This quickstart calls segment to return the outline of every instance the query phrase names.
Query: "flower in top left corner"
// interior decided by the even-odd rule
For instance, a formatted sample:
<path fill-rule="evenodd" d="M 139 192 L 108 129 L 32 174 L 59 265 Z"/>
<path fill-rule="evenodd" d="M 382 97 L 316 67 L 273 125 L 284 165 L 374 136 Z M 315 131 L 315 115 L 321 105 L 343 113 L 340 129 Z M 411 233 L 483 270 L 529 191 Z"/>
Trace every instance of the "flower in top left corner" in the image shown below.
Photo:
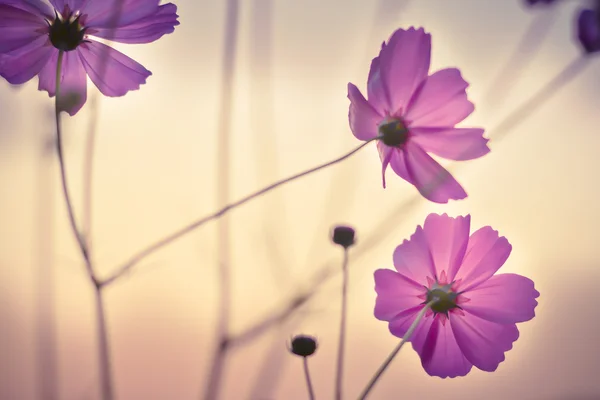
<path fill-rule="evenodd" d="M 61 94 L 69 95 L 72 100 L 64 110 L 74 116 L 87 101 L 87 75 L 103 94 L 112 97 L 122 96 L 131 90 L 137 90 L 152 73 L 132 59 L 107 45 L 90 38 L 94 37 L 129 44 L 150 43 L 173 31 L 178 23 L 177 6 L 171 3 L 159 5 L 160 0 L 48 0 L 0 0 L 0 75 L 10 83 L 16 85 L 24 83 L 39 75 L 39 90 L 46 90 L 52 98 L 55 94 L 55 90 L 59 52 L 63 51 L 63 58 L 60 79 Z"/>

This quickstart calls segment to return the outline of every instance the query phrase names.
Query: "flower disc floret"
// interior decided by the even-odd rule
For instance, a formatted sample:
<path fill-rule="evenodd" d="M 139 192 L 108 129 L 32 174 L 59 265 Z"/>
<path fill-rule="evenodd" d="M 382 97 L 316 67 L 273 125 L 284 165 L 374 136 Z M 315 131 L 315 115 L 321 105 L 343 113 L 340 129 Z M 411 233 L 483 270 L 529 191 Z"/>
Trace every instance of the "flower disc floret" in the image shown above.
<path fill-rule="evenodd" d="M 50 23 L 49 30 L 49 39 L 53 46 L 58 49 L 64 51 L 71 51 L 76 49 L 84 40 L 86 29 L 82 26 L 80 22 L 82 15 L 74 16 L 66 6 L 62 16 L 55 12 L 55 19 Z"/>

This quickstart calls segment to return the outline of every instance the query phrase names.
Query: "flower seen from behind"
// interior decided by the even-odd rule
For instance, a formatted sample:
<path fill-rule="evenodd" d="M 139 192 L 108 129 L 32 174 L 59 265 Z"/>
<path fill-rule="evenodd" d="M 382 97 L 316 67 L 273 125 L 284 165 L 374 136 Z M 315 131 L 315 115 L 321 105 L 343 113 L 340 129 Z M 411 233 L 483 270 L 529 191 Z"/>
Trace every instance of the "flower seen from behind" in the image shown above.
<path fill-rule="evenodd" d="M 383 186 L 386 186 L 385 174 L 388 166 L 399 176 L 415 186 L 424 197 L 436 203 L 446 203 L 451 199 L 463 199 L 468 195 L 458 182 L 438 163 L 428 153 L 452 160 L 468 160 L 480 157 L 488 153 L 487 139 L 483 137 L 484 130 L 479 128 L 456 128 L 455 125 L 462 121 L 474 111 L 474 105 L 467 98 L 466 90 L 468 83 L 463 79 L 459 70 L 455 68 L 444 69 L 429 75 L 431 44 L 431 36 L 422 29 L 396 30 L 387 43 L 383 43 L 379 56 L 372 61 L 367 84 L 367 100 L 353 83 L 348 83 L 349 113 L 350 127 L 355 137 L 364 141 L 383 136 L 377 143 L 382 164 Z"/>
<path fill-rule="evenodd" d="M 539 295 L 530 279 L 516 274 L 495 274 L 508 258 L 512 248 L 508 241 L 489 226 L 483 227 L 470 235 L 470 216 L 453 218 L 446 215 L 429 214 L 422 228 L 418 226 L 415 233 L 396 248 L 393 258 L 396 271 L 381 268 L 374 273 L 377 296 L 374 313 L 377 319 L 388 321 L 390 331 L 394 336 L 403 337 L 419 312 L 430 300 L 438 299 L 419 324 L 410 340 L 421 359 L 422 366 L 429 375 L 445 378 L 466 375 L 474 366 L 484 371 L 494 371 L 505 358 L 505 354 L 520 335 L 515 323 L 531 320 L 535 315 L 536 299 Z"/>
<path fill-rule="evenodd" d="M 74 100 L 65 111 L 72 115 L 78 112 L 86 101 L 87 93 L 86 74 L 104 95 L 112 97 L 123 96 L 129 91 L 138 89 L 152 73 L 140 64 L 116 50 L 90 38 L 95 37 L 130 44 L 150 43 L 173 31 L 178 22 L 177 7 L 171 3 L 159 5 L 160 0 L 48 0 L 0 0 L 0 75 L 13 85 L 22 84 L 39 75 L 39 90 L 46 90 L 51 97 L 55 95 L 56 72 L 59 50 L 64 52 L 61 73 L 61 94 L 69 94 Z"/>

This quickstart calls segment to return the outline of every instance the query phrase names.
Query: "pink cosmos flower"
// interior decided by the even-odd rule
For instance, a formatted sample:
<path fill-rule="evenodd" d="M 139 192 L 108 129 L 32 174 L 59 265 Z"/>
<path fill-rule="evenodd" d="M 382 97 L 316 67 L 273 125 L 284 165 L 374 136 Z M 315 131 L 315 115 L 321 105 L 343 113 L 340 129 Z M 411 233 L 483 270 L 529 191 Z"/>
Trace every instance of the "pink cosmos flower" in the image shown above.
<path fill-rule="evenodd" d="M 372 61 L 367 84 L 368 101 L 353 83 L 348 83 L 349 113 L 350 126 L 355 138 L 366 141 L 383 134 L 377 144 L 382 164 L 383 187 L 387 186 L 384 175 L 389 164 L 394 172 L 417 188 L 424 197 L 436 203 L 447 203 L 449 199 L 463 199 L 468 195 L 456 180 L 441 166 L 426 153 L 429 152 L 444 158 L 454 160 L 468 160 L 480 157 L 488 153 L 487 139 L 483 137 L 483 129 L 454 127 L 474 111 L 474 105 L 467 99 L 466 90 L 468 84 L 462 77 L 460 71 L 455 68 L 444 69 L 429 75 L 431 44 L 431 37 L 422 28 L 404 30 L 400 29 L 394 32 L 387 44 L 383 43 L 379 56 Z"/>
<path fill-rule="evenodd" d="M 515 323 L 527 321 L 535 316 L 536 299 L 539 295 L 530 279 L 514 274 L 494 274 L 506 261 L 511 251 L 511 245 L 488 225 L 470 234 L 470 216 L 453 218 L 446 215 L 429 214 L 423 227 L 418 226 L 415 233 L 396 248 L 393 258 L 396 271 L 382 269 L 375 271 L 375 288 L 377 295 L 374 313 L 376 318 L 389 322 L 389 329 L 394 336 L 403 337 L 425 303 L 436 297 L 440 299 L 425 315 L 410 339 L 414 348 L 420 356 L 423 367 L 429 375 L 445 378 L 467 375 L 473 365 L 484 371 L 494 371 L 505 358 L 504 353 L 512 348 L 512 344 L 520 335 Z"/>
<path fill-rule="evenodd" d="M 171 3 L 159 5 L 160 0 L 48 0 L 0 0 L 0 75 L 12 84 L 23 84 L 39 74 L 39 90 L 46 90 L 52 98 L 55 94 L 56 72 L 59 50 L 64 52 L 61 80 L 61 93 L 68 94 L 74 99 L 65 111 L 72 115 L 78 112 L 86 101 L 86 74 L 103 94 L 110 97 L 123 96 L 129 91 L 138 89 L 152 73 L 140 64 L 116 50 L 88 37 L 107 38 L 118 42 L 136 44 L 153 42 L 165 34 L 173 32 L 178 22 L 177 7 Z M 115 11 L 122 6 L 119 19 L 115 20 Z"/>

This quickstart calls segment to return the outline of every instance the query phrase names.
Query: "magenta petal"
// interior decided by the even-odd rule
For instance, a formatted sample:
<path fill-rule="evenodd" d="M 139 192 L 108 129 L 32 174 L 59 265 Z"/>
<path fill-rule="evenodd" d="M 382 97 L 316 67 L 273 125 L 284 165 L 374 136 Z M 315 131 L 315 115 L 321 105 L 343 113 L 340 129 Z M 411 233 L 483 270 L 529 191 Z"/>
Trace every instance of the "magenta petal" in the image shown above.
<path fill-rule="evenodd" d="M 417 296 L 425 294 L 425 288 L 422 286 L 394 271 L 385 269 L 380 269 L 375 271 L 374 275 L 375 283 L 375 290 L 377 294 L 375 309 L 374 314 L 377 319 L 388 321 L 392 319 L 397 315 L 411 308 L 418 306 L 424 301 Z"/>
<path fill-rule="evenodd" d="M 168 3 L 157 8 L 156 13 L 152 15 L 142 18 L 127 25 L 121 26 L 117 29 L 105 28 L 93 28 L 93 36 L 104 38 L 123 43 L 133 44 L 148 43 L 155 41 L 164 35 L 173 32 L 175 28 L 179 23 L 177 20 L 178 16 L 176 13 L 178 7 L 171 3 Z"/>
<path fill-rule="evenodd" d="M 465 311 L 492 322 L 507 324 L 512 324 L 527 321 L 531 319 L 535 316 L 535 308 L 538 304 L 535 299 L 539 296 L 539 292 L 535 290 L 533 281 L 525 277 L 515 274 L 502 274 L 493 276 L 486 281 L 465 293 L 465 295 L 470 301 L 460 305 Z"/>
<path fill-rule="evenodd" d="M 428 243 L 427 238 L 422 227 L 418 226 L 415 232 L 409 240 L 404 240 L 395 250 L 393 254 L 394 265 L 397 271 L 404 276 L 410 279 L 416 283 L 425 287 L 428 283 L 427 278 L 431 278 L 435 277 L 435 270 Z"/>
<path fill-rule="evenodd" d="M 427 78 L 415 94 L 405 115 L 406 120 L 410 122 L 411 129 L 414 127 L 452 127 L 463 120 L 474 111 L 474 105 L 467 99 L 466 89 L 469 85 L 462 77 L 459 70 L 454 68 L 450 68 L 438 71 Z"/>
<path fill-rule="evenodd" d="M 383 188 L 387 187 L 386 186 L 386 179 L 385 175 L 388 166 L 395 156 L 396 150 L 384 144 L 380 141 L 377 141 L 377 147 L 382 165 L 382 174 Z"/>
<path fill-rule="evenodd" d="M 454 179 L 452 175 L 426 153 L 416 144 L 414 144 L 409 140 L 403 149 L 406 160 L 406 164 L 410 177 L 409 182 L 413 184 L 425 198 L 436 203 L 446 203 L 451 199 L 457 200 L 466 198 L 467 194 L 458 182 Z"/>
<path fill-rule="evenodd" d="M 389 95 L 386 87 L 382 79 L 380 67 L 380 57 L 378 56 L 372 60 L 367 82 L 367 88 L 368 100 L 374 107 L 377 110 L 382 114 L 390 113 L 391 106 L 390 105 Z M 381 46 L 380 55 L 386 45 L 385 41 Z"/>
<path fill-rule="evenodd" d="M 55 48 L 48 44 L 48 37 L 41 35 L 38 39 L 23 47 L 18 51 L 18 55 L 14 55 L 10 54 L 4 55 L 0 58 L 0 75 L 12 84 L 21 84 L 27 82 L 40 72 L 48 62 L 53 52 L 58 52 Z"/>
<path fill-rule="evenodd" d="M 63 11 L 65 6 L 68 5 L 71 11 L 72 10 L 73 11 L 80 10 L 82 4 L 86 2 L 87 1 L 94 2 L 94 0 L 50 0 L 48 1 L 52 4 L 54 8 L 60 12 L 62 12 Z M 95 0 L 95 2 L 101 2 L 105 0 L 103 0 Z"/>
<path fill-rule="evenodd" d="M 461 291 L 467 291 L 488 280 L 504 263 L 510 254 L 512 247 L 505 237 L 498 237 L 498 232 L 488 226 L 480 229 L 473 233 L 470 238 L 466 253 L 461 266 L 454 280 L 462 280 L 459 289 Z"/>
<path fill-rule="evenodd" d="M 29 12 L 36 15 L 42 15 L 46 17 L 54 17 L 54 12 L 52 7 L 45 2 L 41 0 L 0 0 L 0 5 L 9 5 Z"/>
<path fill-rule="evenodd" d="M 472 368 L 472 363 L 467 360 L 457 343 L 455 336 L 449 323 L 442 324 L 441 318 L 446 318 L 442 315 L 427 317 L 431 321 L 428 331 L 426 324 L 413 341 L 413 347 L 420 357 L 422 365 L 426 372 L 430 375 L 442 378 L 462 376 L 467 375 Z"/>
<path fill-rule="evenodd" d="M 378 132 L 378 125 L 383 118 L 367 101 L 356 86 L 349 82 L 348 87 L 348 98 L 350 99 L 349 114 L 349 121 L 352 132 L 357 139 L 366 141 L 377 136 Z"/>
<path fill-rule="evenodd" d="M 416 30 L 412 27 L 407 30 L 399 29 L 393 33 L 386 47 L 382 49 L 379 59 L 381 77 L 389 95 L 390 104 L 392 108 L 390 111 L 395 114 L 400 114 L 404 112 L 413 94 L 427 76 L 430 64 L 431 36 L 421 28 Z"/>
<path fill-rule="evenodd" d="M 44 33 L 45 29 L 47 33 L 47 25 L 42 16 L 34 14 L 19 8 L 8 5 L 0 4 L 0 53 L 8 53 L 30 44 L 43 36 L 47 39 Z"/>
<path fill-rule="evenodd" d="M 489 140 L 483 137 L 484 130 L 477 128 L 454 128 L 440 129 L 438 128 L 433 130 L 421 128 L 411 128 L 413 142 L 417 144 L 425 151 L 447 159 L 461 161 L 475 159 L 487 154 L 490 150 L 487 144 Z"/>
<path fill-rule="evenodd" d="M 392 334 L 402 339 L 406 334 L 408 330 L 416 318 L 417 314 L 425 307 L 422 304 L 408 309 L 396 314 L 390 321 L 388 325 L 389 325 L 389 329 Z M 407 341 L 413 341 L 417 334 L 421 325 L 427 324 L 427 320 L 425 317 L 417 327 L 411 338 Z"/>
<path fill-rule="evenodd" d="M 116 50 L 99 42 L 92 41 L 92 42 L 81 44 L 77 50 L 86 72 L 94 83 L 103 94 L 110 97 L 116 97 L 125 95 L 129 91 L 139 89 L 140 85 L 145 83 L 147 78 L 151 73 L 140 64 Z M 107 62 L 103 65 L 102 59 L 106 56 Z"/>
<path fill-rule="evenodd" d="M 469 242 L 470 224 L 470 215 L 463 217 L 452 218 L 445 214 L 444 215 L 430 214 L 425 221 L 423 229 L 428 242 L 430 251 L 432 256 L 436 271 L 436 276 L 438 279 L 443 275 L 447 276 L 449 281 L 451 281 L 454 276 L 459 269 Z M 443 285 L 449 282 L 442 282 Z"/>
<path fill-rule="evenodd" d="M 141 19 L 152 15 L 156 13 L 159 6 L 160 0 L 92 0 L 86 2 L 81 9 L 81 14 L 87 14 L 88 18 L 86 24 L 88 27 L 99 28 L 110 28 L 113 26 L 121 27 L 135 22 Z M 115 12 L 120 9 L 120 16 L 116 25 L 114 24 Z"/>
<path fill-rule="evenodd" d="M 72 51 L 63 53 L 63 58 L 61 70 L 60 101 L 59 106 L 61 111 L 67 111 L 72 117 L 80 110 L 87 100 L 87 78 L 82 64 L 76 51 Z M 56 70 L 58 58 L 58 51 L 55 51 L 47 64 L 39 75 L 39 90 L 46 90 L 51 97 L 55 96 L 56 74 Z"/>
<path fill-rule="evenodd" d="M 481 370 L 491 372 L 496 370 L 498 366 L 505 358 L 504 353 L 512 348 L 512 343 L 518 339 L 519 333 L 516 325 L 512 324 L 505 325 L 492 322 L 482 319 L 469 313 L 462 315 L 455 313 L 450 313 L 450 324 L 457 342 L 467 360 Z"/>

